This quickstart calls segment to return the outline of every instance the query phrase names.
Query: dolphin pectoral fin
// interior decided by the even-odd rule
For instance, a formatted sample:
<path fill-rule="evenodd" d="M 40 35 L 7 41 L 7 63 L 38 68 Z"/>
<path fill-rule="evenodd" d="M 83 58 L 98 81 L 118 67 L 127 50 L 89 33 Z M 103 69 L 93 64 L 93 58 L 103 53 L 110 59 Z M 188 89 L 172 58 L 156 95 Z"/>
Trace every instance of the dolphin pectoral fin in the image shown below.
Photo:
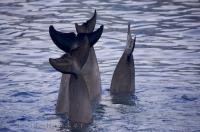
<path fill-rule="evenodd" d="M 79 69 L 75 66 L 74 65 L 73 60 L 68 58 L 67 59 L 62 57 L 61 58 L 57 58 L 55 59 L 49 58 L 49 62 L 53 68 L 54 68 L 58 71 L 64 74 L 71 74 L 75 76 L 76 79 L 79 73 Z"/>
<path fill-rule="evenodd" d="M 74 49 L 78 47 L 78 43 L 76 43 L 76 34 L 71 32 L 72 33 L 65 33 L 58 31 L 51 25 L 49 28 L 49 33 L 52 40 L 58 48 L 59 48 L 65 52 L 69 52 L 73 49 Z"/>
<path fill-rule="evenodd" d="M 131 57 L 135 47 L 136 36 L 135 35 L 133 40 L 132 38 L 130 28 L 130 23 L 128 23 L 128 27 L 127 38 L 126 53 L 127 51 L 127 61 L 129 61 Z"/>
<path fill-rule="evenodd" d="M 86 36 L 88 36 L 89 43 L 91 48 L 98 40 L 99 40 L 103 32 L 103 30 L 104 26 L 102 25 L 101 24 L 100 28 L 99 28 L 95 31 L 91 33 L 90 33 Z"/>
<path fill-rule="evenodd" d="M 91 18 L 87 21 L 81 25 L 79 25 L 76 23 L 75 22 L 75 26 L 77 33 L 88 33 L 93 32 L 94 29 L 96 24 L 96 16 L 97 18 L 96 8 L 93 16 L 92 18 Z"/>

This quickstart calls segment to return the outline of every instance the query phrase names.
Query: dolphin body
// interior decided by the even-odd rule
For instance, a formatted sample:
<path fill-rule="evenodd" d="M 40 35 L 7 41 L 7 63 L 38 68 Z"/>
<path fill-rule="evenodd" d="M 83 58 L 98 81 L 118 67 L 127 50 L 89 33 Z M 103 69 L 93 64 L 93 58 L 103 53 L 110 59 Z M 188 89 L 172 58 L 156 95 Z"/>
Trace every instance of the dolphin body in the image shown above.
<path fill-rule="evenodd" d="M 69 108 L 69 120 L 73 122 L 86 123 L 90 123 L 92 119 L 92 115 L 91 104 L 88 91 L 87 86 L 82 74 L 80 74 L 80 72 L 84 63 L 87 59 L 89 52 L 89 46 L 86 36 L 82 42 L 84 44 L 78 49 L 76 51 L 72 52 L 74 54 L 70 55 L 63 55 L 61 58 L 53 59 L 50 58 L 49 61 L 50 63 L 55 69 L 64 74 L 71 74 L 71 76 L 69 82 L 68 90 Z M 84 62 L 82 63 L 80 62 L 84 60 Z M 83 49 L 84 50 L 86 51 L 83 52 Z M 80 53 L 81 50 L 82 52 Z"/>
<path fill-rule="evenodd" d="M 127 42 L 125 50 L 118 63 L 116 67 L 112 78 L 111 85 L 111 93 L 113 94 L 130 93 L 135 91 L 135 69 L 133 55 L 132 55 L 135 45 L 136 37 L 133 38 L 135 39 L 132 39 L 130 29 L 130 22 L 128 25 L 127 40 Z"/>
<path fill-rule="evenodd" d="M 90 100 L 92 101 L 96 101 L 100 98 L 101 92 L 101 81 L 99 67 L 97 62 L 97 58 L 95 52 L 94 47 L 91 47 L 90 49 L 88 58 L 84 66 L 82 71 L 85 79 L 86 80 L 89 91 Z M 77 33 L 89 33 L 93 32 L 94 28 L 95 28 L 97 16 L 96 9 L 93 16 L 93 17 L 86 22 L 81 25 L 77 25 L 79 24 L 75 23 L 75 26 Z"/>
<path fill-rule="evenodd" d="M 96 101 L 100 98 L 101 92 L 101 81 L 99 69 L 96 56 L 93 45 L 90 49 L 88 58 L 85 64 L 82 69 L 82 72 L 88 88 L 89 90 L 89 96 L 91 101 Z M 57 114 L 68 113 L 69 111 L 69 102 L 68 95 L 69 91 L 68 88 L 70 79 L 70 75 L 68 74 L 62 74 L 60 86 L 57 103 L 56 108 L 56 112 Z M 95 9 L 94 15 L 86 22 L 81 25 L 79 25 L 76 23 L 75 22 L 75 26 L 77 33 L 89 33 L 93 32 L 94 28 L 95 28 L 97 15 L 96 11 Z M 75 36 L 74 33 L 64 33 L 67 34 L 70 36 Z M 73 49 L 73 47 L 78 47 L 76 46 L 77 45 L 73 46 L 69 49 Z M 67 52 L 69 52 L 68 50 Z"/>
<path fill-rule="evenodd" d="M 61 89 L 60 88 L 59 97 L 63 94 L 68 94 L 61 98 L 65 99 L 64 100 L 59 99 L 57 104 L 64 105 L 63 108 L 71 121 L 73 122 L 82 123 L 90 123 L 92 120 L 92 115 L 91 102 L 88 89 L 87 84 L 85 80 L 84 75 L 81 71 L 86 62 L 88 58 L 90 49 L 99 39 L 100 38 L 103 31 L 103 26 L 102 26 L 97 30 L 91 33 L 78 33 L 76 37 L 76 35 L 71 36 L 72 35 L 65 34 L 65 36 L 61 37 L 61 32 L 57 31 L 51 26 L 50 27 L 49 31 L 51 37 L 56 45 L 59 47 L 63 46 L 62 51 L 63 49 L 66 53 L 66 54 L 59 58 L 55 59 L 50 58 L 49 61 L 52 66 L 57 70 L 65 75 L 71 74 L 70 75 L 69 79 L 70 80 L 66 79 L 67 83 L 65 82 L 63 83 L 67 84 L 69 84 Z M 69 44 L 65 41 L 64 41 L 60 43 L 57 42 L 63 39 L 70 38 L 70 36 L 73 41 L 67 41 L 72 44 Z M 77 47 L 73 46 L 77 44 Z M 69 53 L 65 51 L 70 51 Z M 51 36 L 53 34 L 54 37 Z M 55 37 L 58 35 L 59 37 Z M 65 93 L 60 93 L 63 92 Z M 61 101 L 60 103 L 59 100 Z"/>

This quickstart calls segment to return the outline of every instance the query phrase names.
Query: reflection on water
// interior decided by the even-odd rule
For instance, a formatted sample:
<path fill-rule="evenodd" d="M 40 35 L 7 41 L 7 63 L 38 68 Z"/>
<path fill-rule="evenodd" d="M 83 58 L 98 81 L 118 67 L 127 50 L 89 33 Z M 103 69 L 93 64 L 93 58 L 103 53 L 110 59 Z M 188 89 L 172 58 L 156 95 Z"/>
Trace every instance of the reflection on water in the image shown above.
<path fill-rule="evenodd" d="M 117 104 L 128 105 L 135 105 L 135 103 L 136 97 L 134 95 L 130 94 L 114 94 L 113 96 L 112 94 L 112 99 L 111 100 L 113 104 Z"/>
<path fill-rule="evenodd" d="M 94 112 L 94 122 L 87 127 L 85 131 L 153 131 L 199 131 L 200 129 L 200 69 L 200 0 L 168 0 L 162 1 L 158 0 L 140 1 L 100 0 L 102 1 L 88 0 L 84 1 L 78 0 L 56 0 L 52 1 L 48 0 L 8 0 L 4 1 L 0 1 L 0 104 L 0 131 L 70 131 L 70 124 L 64 119 L 54 114 L 55 107 L 61 75 L 52 68 L 48 62 L 48 57 L 58 57 L 63 53 L 52 43 L 48 34 L 48 28 L 51 23 L 59 30 L 67 32 L 75 31 L 74 22 L 80 23 L 88 19 L 96 8 L 98 13 L 97 28 L 101 24 L 105 24 L 105 29 L 102 37 L 95 47 L 100 67 L 103 88 L 101 101 Z M 109 89 L 112 76 L 115 67 L 124 49 L 126 41 L 127 24 L 129 20 L 132 24 L 132 28 L 137 36 L 136 48 L 134 54 L 136 73 L 136 98 L 132 96 L 128 97 L 119 96 L 114 97 L 109 94 Z"/>

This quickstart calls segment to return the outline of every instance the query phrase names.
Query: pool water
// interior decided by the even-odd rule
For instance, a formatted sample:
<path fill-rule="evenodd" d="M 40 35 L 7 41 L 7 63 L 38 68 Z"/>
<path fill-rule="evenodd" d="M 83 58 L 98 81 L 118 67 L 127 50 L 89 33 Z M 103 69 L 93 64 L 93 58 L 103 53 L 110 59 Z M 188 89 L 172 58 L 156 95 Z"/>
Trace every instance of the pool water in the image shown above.
<path fill-rule="evenodd" d="M 93 113 L 94 117 L 93 123 L 78 130 L 88 132 L 110 132 L 114 131 L 119 132 L 133 131 L 138 132 L 167 132 L 171 131 L 176 132 L 200 132 L 200 0 L 142 0 L 138 1 L 126 0 L 70 0 L 7 0 L 5 1 L 0 1 L 0 131 L 4 132 L 9 131 L 39 132 L 70 131 L 71 127 L 68 121 L 61 116 L 55 115 L 55 107 L 58 93 L 61 74 L 53 69 L 48 62 L 48 58 L 59 57 L 64 53 L 54 45 L 49 36 L 48 31 L 49 25 L 54 25 L 56 29 L 65 32 L 75 31 L 74 22 L 82 23 L 92 16 L 94 9 L 97 9 L 98 16 L 96 28 L 103 24 L 104 30 L 102 37 L 95 46 L 96 52 L 101 74 L 102 84 L 102 96 L 100 101 Z M 135 72 L 136 85 L 135 96 L 111 96 L 109 92 L 112 75 L 117 63 L 123 52 L 126 44 L 127 26 L 130 21 L 132 33 L 137 35 L 136 47 L 133 54 L 135 62 L 136 74 Z"/>

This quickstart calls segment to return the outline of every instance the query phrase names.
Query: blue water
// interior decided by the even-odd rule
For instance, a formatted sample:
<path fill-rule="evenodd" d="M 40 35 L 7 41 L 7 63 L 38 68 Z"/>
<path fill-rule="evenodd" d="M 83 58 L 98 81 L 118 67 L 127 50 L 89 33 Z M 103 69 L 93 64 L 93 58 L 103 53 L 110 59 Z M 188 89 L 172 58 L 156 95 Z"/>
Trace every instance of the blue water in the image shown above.
<path fill-rule="evenodd" d="M 104 23 L 105 29 L 103 35 L 95 47 L 102 78 L 102 98 L 99 104 L 94 111 L 94 122 L 88 126 L 80 130 L 84 131 L 109 132 L 121 132 L 131 131 L 142 132 L 200 132 L 200 0 L 165 0 L 165 2 L 158 0 L 145 0 L 135 1 L 127 0 L 123 1 L 117 0 L 87 0 L 85 1 L 79 0 L 6 0 L 0 0 L 0 131 L 50 132 L 59 131 L 70 131 L 71 127 L 65 118 L 55 115 L 55 106 L 58 93 L 61 74 L 56 71 L 48 64 L 48 57 L 59 57 L 63 52 L 56 47 L 51 40 L 48 33 L 48 27 L 52 24 L 59 30 L 66 32 L 75 31 L 74 24 L 76 22 L 80 23 L 90 18 L 96 8 L 98 15 L 97 26 Z M 132 24 L 131 28 L 137 36 L 136 47 L 134 53 L 136 73 L 136 89 L 135 96 L 126 97 L 120 96 L 114 97 L 110 95 L 109 90 L 112 75 L 115 67 L 119 59 L 123 52 L 126 42 L 127 24 L 129 20 Z"/>

